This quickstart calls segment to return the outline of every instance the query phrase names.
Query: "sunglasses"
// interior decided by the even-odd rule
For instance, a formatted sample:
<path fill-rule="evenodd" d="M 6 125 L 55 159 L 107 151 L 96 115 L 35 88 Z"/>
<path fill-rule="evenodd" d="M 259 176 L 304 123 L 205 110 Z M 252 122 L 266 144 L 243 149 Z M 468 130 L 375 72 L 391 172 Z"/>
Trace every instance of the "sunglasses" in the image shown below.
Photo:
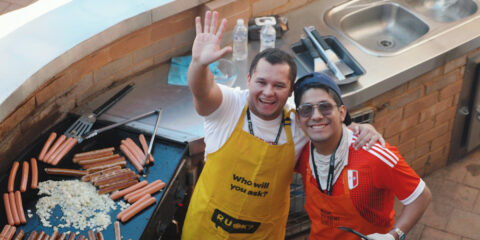
<path fill-rule="evenodd" d="M 297 112 L 300 116 L 304 118 L 308 118 L 312 116 L 314 111 L 314 107 L 316 107 L 323 116 L 327 116 L 331 114 L 335 105 L 332 104 L 328 102 L 319 102 L 321 103 L 314 104 L 306 103 L 301 105 L 297 108 Z"/>

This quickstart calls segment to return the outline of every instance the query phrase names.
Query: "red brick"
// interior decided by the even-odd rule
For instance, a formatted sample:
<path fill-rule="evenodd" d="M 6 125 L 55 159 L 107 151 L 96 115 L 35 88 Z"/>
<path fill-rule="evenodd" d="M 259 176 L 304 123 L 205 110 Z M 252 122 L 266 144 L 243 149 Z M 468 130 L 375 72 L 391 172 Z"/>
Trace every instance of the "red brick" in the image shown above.
<path fill-rule="evenodd" d="M 401 95 L 390 99 L 389 105 L 388 108 L 389 110 L 393 110 L 403 106 L 420 98 L 423 96 L 423 87 L 419 87 L 411 90 Z"/>
<path fill-rule="evenodd" d="M 427 174 L 431 173 L 434 171 L 446 166 L 446 164 L 448 157 L 444 152 L 444 149 L 442 148 L 438 150 L 431 153 L 430 156 L 430 160 L 428 165 L 426 165 L 425 172 Z"/>
<path fill-rule="evenodd" d="M 389 137 L 399 133 L 404 130 L 410 128 L 418 123 L 419 113 L 408 118 L 401 120 L 393 121 L 390 125 L 386 127 L 385 132 L 385 137 Z"/>
<path fill-rule="evenodd" d="M 250 6 L 248 1 L 240 0 L 215 0 L 205 4 L 201 9 L 202 16 L 207 9 L 211 11 L 216 10 L 219 14 L 219 19 L 223 18 L 227 18 L 227 31 L 231 30 L 236 23 L 237 16 L 239 12 L 246 12 L 246 15 L 242 17 L 247 23 L 250 16 Z"/>
<path fill-rule="evenodd" d="M 449 148 L 450 145 L 451 133 L 448 132 L 444 134 L 439 136 L 435 139 L 432 142 L 431 148 L 433 152 L 434 151 L 438 149 L 443 149 L 441 148 L 445 147 Z"/>
<path fill-rule="evenodd" d="M 456 82 L 448 86 L 447 86 L 440 91 L 440 99 L 444 99 L 450 97 L 450 96 L 454 96 L 459 93 L 460 93 L 462 86 L 463 82 L 461 81 L 456 81 Z"/>
<path fill-rule="evenodd" d="M 418 144 L 415 148 L 415 157 L 418 158 L 425 155 L 429 152 L 431 151 L 430 144 L 428 143 L 426 144 L 425 144 L 418 146 Z"/>
<path fill-rule="evenodd" d="M 399 134 L 396 135 L 388 137 L 390 138 L 385 138 L 385 139 L 390 145 L 394 146 L 398 146 L 399 144 Z M 377 130 L 378 132 L 378 129 Z"/>
<path fill-rule="evenodd" d="M 434 105 L 430 107 L 423 110 L 422 111 L 420 114 L 420 118 L 419 122 L 422 122 L 427 120 L 431 120 L 435 119 L 435 116 L 436 114 L 445 110 L 449 107 L 452 106 L 453 98 L 454 97 L 450 97 L 445 99 L 440 98 L 440 102 L 435 103 Z"/>
<path fill-rule="evenodd" d="M 460 76 L 460 72 L 458 69 L 447 74 L 435 79 L 435 80 L 430 83 L 426 84 L 425 94 L 429 94 L 439 90 L 455 82 Z"/>
<path fill-rule="evenodd" d="M 426 165 L 430 158 L 430 156 L 428 154 L 421 157 L 419 157 L 412 161 L 413 162 L 409 165 L 417 172 L 418 175 L 418 170 L 421 169 L 425 168 Z"/>
<path fill-rule="evenodd" d="M 421 111 L 433 105 L 437 102 L 438 94 L 436 93 L 432 93 L 414 101 L 408 104 L 404 107 L 404 117 L 408 117 Z"/>
<path fill-rule="evenodd" d="M 415 147 L 415 139 L 412 139 L 404 143 L 401 143 L 398 147 L 400 153 L 404 154 L 412 152 Z"/>
<path fill-rule="evenodd" d="M 425 83 L 433 81 L 433 80 L 442 74 L 444 70 L 443 66 L 438 68 L 437 68 L 420 76 L 415 79 L 408 82 L 408 90 L 416 88 L 421 85 L 424 85 Z"/>
<path fill-rule="evenodd" d="M 439 113 L 435 118 L 436 123 L 435 124 L 437 125 L 444 122 L 449 122 L 447 121 L 453 120 L 456 114 L 456 110 L 457 110 L 456 106 L 453 106 L 444 111 Z"/>
<path fill-rule="evenodd" d="M 12 113 L 5 119 L 0 123 L 0 139 L 4 137 L 18 125 L 18 123 L 22 121 L 29 116 L 30 116 L 35 109 L 36 106 L 35 101 L 35 97 L 31 97 L 28 99 Z"/>
<path fill-rule="evenodd" d="M 434 123 L 432 120 L 428 120 L 417 124 L 413 125 L 409 128 L 406 129 L 400 133 L 400 139 L 398 139 L 402 142 L 404 142 L 414 138 L 420 134 L 424 133 L 434 127 Z"/>
<path fill-rule="evenodd" d="M 187 30 L 195 27 L 195 23 L 194 18 L 198 15 L 197 8 L 192 9 L 188 10 L 181 13 L 160 21 L 156 22 L 151 25 L 151 42 L 155 42 L 168 37 L 171 37 L 176 34 Z"/>
<path fill-rule="evenodd" d="M 400 108 L 393 111 L 384 110 L 383 112 L 388 112 L 381 117 L 376 117 L 378 116 L 376 112 L 375 111 L 374 121 L 373 125 L 377 128 L 385 128 L 389 125 L 394 121 L 398 121 L 398 120 L 402 119 L 403 109 Z"/>
<path fill-rule="evenodd" d="M 151 43 L 151 28 L 147 27 L 139 30 L 128 35 L 116 41 L 109 47 L 110 51 L 110 55 L 113 60 L 119 59 L 127 54 L 135 51 L 135 50 L 143 48 L 149 46 Z"/>
<path fill-rule="evenodd" d="M 424 133 L 416 136 L 418 137 L 416 139 L 418 145 L 422 145 L 427 143 L 431 141 L 437 137 L 444 134 L 448 128 L 448 123 L 445 123 L 439 126 L 435 126 L 435 128 L 431 129 Z"/>
<path fill-rule="evenodd" d="M 404 158 L 408 165 L 412 165 L 411 164 L 415 159 L 413 150 L 412 152 L 408 152 L 404 154 L 402 152 L 401 154 L 403 158 Z"/>

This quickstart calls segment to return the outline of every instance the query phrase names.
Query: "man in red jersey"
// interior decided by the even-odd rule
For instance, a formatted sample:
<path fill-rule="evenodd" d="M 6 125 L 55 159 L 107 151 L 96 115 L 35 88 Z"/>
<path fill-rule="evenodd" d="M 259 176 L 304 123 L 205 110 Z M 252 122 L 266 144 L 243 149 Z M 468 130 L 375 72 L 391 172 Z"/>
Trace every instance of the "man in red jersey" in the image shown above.
<path fill-rule="evenodd" d="M 310 143 L 306 145 L 295 170 L 302 174 L 306 196 L 305 208 L 312 221 L 310 239 L 360 239 L 356 235 L 339 229 L 340 226 L 349 227 L 368 236 L 372 240 L 384 240 L 405 239 L 405 235 L 413 226 L 423 214 L 431 198 L 431 194 L 424 182 L 408 165 L 395 147 L 386 144 L 386 148 L 377 143 L 370 149 L 363 148 L 355 150 L 352 145 L 358 138 L 344 124 L 349 124 L 350 118 L 342 101 L 340 89 L 330 77 L 321 73 L 311 73 L 297 80 L 294 87 L 295 104 L 297 109 L 296 122 L 310 139 Z M 395 196 L 403 203 L 404 209 L 395 224 L 393 205 Z"/>

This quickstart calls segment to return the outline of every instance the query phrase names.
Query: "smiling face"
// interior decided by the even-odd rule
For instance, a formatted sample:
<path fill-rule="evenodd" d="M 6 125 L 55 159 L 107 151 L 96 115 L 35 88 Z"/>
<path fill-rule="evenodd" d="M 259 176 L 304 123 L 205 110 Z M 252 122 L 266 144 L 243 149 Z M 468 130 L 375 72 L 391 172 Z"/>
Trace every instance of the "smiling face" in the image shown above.
<path fill-rule="evenodd" d="M 254 114 L 264 120 L 272 120 L 280 115 L 287 100 L 292 93 L 290 77 L 290 66 L 286 63 L 271 64 L 264 59 L 260 59 L 255 69 L 251 75 L 249 74 L 247 78 L 247 86 L 249 90 L 249 95 L 248 102 L 250 110 Z"/>
<path fill-rule="evenodd" d="M 342 131 L 342 123 L 345 118 L 346 114 L 345 106 L 337 106 L 333 98 L 324 89 L 318 88 L 310 88 L 304 92 L 301 98 L 299 106 L 306 104 L 310 104 L 315 105 L 311 116 L 303 117 L 296 113 L 297 123 L 299 126 L 311 140 L 318 152 L 329 154 L 335 149 L 341 139 Z M 333 105 L 333 109 L 328 114 L 324 115 L 318 110 L 318 103 L 324 103 Z"/>

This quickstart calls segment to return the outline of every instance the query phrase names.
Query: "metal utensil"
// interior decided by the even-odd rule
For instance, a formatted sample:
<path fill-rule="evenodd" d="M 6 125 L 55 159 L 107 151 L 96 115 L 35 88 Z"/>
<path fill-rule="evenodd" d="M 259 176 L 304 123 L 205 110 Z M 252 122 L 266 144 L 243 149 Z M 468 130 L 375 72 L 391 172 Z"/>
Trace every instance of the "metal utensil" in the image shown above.
<path fill-rule="evenodd" d="M 314 62 L 314 71 L 317 72 L 322 72 L 328 69 L 328 68 L 324 61 L 323 61 L 318 53 L 318 52 L 312 44 L 311 40 L 308 38 L 303 38 L 302 36 L 301 40 L 302 44 L 306 47 L 311 57 L 313 58 Z"/>
<path fill-rule="evenodd" d="M 369 240 L 371 239 L 369 238 L 365 235 L 351 228 L 343 226 L 339 226 L 338 229 L 352 233 L 362 238 L 362 239 Z"/>
<path fill-rule="evenodd" d="M 93 137 L 101 133 L 114 128 L 128 123 L 145 117 L 149 116 L 158 112 L 159 111 L 157 108 L 156 110 L 150 111 L 136 116 L 118 123 L 113 124 L 88 132 L 81 136 L 82 139 L 85 140 Z"/>
<path fill-rule="evenodd" d="M 156 122 L 152 136 L 150 140 L 149 147 L 147 152 L 145 156 L 144 163 L 145 175 L 148 175 L 149 171 L 148 165 L 146 164 L 147 162 L 147 160 L 151 154 L 151 152 L 156 134 L 158 128 L 162 113 L 162 109 L 157 109 L 156 111 L 158 114 Z"/>
<path fill-rule="evenodd" d="M 338 67 L 343 75 L 347 77 L 353 74 L 355 74 L 354 73 L 353 69 L 340 59 L 339 58 L 338 56 L 331 48 L 326 42 L 323 37 L 319 34 L 317 30 L 313 28 L 311 32 L 313 36 L 314 36 L 325 51 L 328 58 L 329 59 L 334 62 L 337 67 L 338 65 Z"/>
<path fill-rule="evenodd" d="M 325 51 L 312 34 L 310 29 L 308 27 L 304 27 L 304 30 L 307 35 L 310 39 L 316 48 L 319 50 L 320 54 L 325 61 L 326 61 L 327 65 L 334 75 L 339 81 L 345 80 L 345 76 L 341 73 L 337 66 L 329 59 L 328 59 L 327 55 Z"/>
<path fill-rule="evenodd" d="M 81 136 L 90 130 L 97 118 L 99 116 L 115 104 L 129 92 L 133 89 L 133 84 L 129 84 L 117 93 L 106 102 L 96 109 L 91 113 L 85 114 L 79 118 L 66 130 L 64 134 L 68 137 L 76 138 L 78 143 L 84 140 Z"/>

